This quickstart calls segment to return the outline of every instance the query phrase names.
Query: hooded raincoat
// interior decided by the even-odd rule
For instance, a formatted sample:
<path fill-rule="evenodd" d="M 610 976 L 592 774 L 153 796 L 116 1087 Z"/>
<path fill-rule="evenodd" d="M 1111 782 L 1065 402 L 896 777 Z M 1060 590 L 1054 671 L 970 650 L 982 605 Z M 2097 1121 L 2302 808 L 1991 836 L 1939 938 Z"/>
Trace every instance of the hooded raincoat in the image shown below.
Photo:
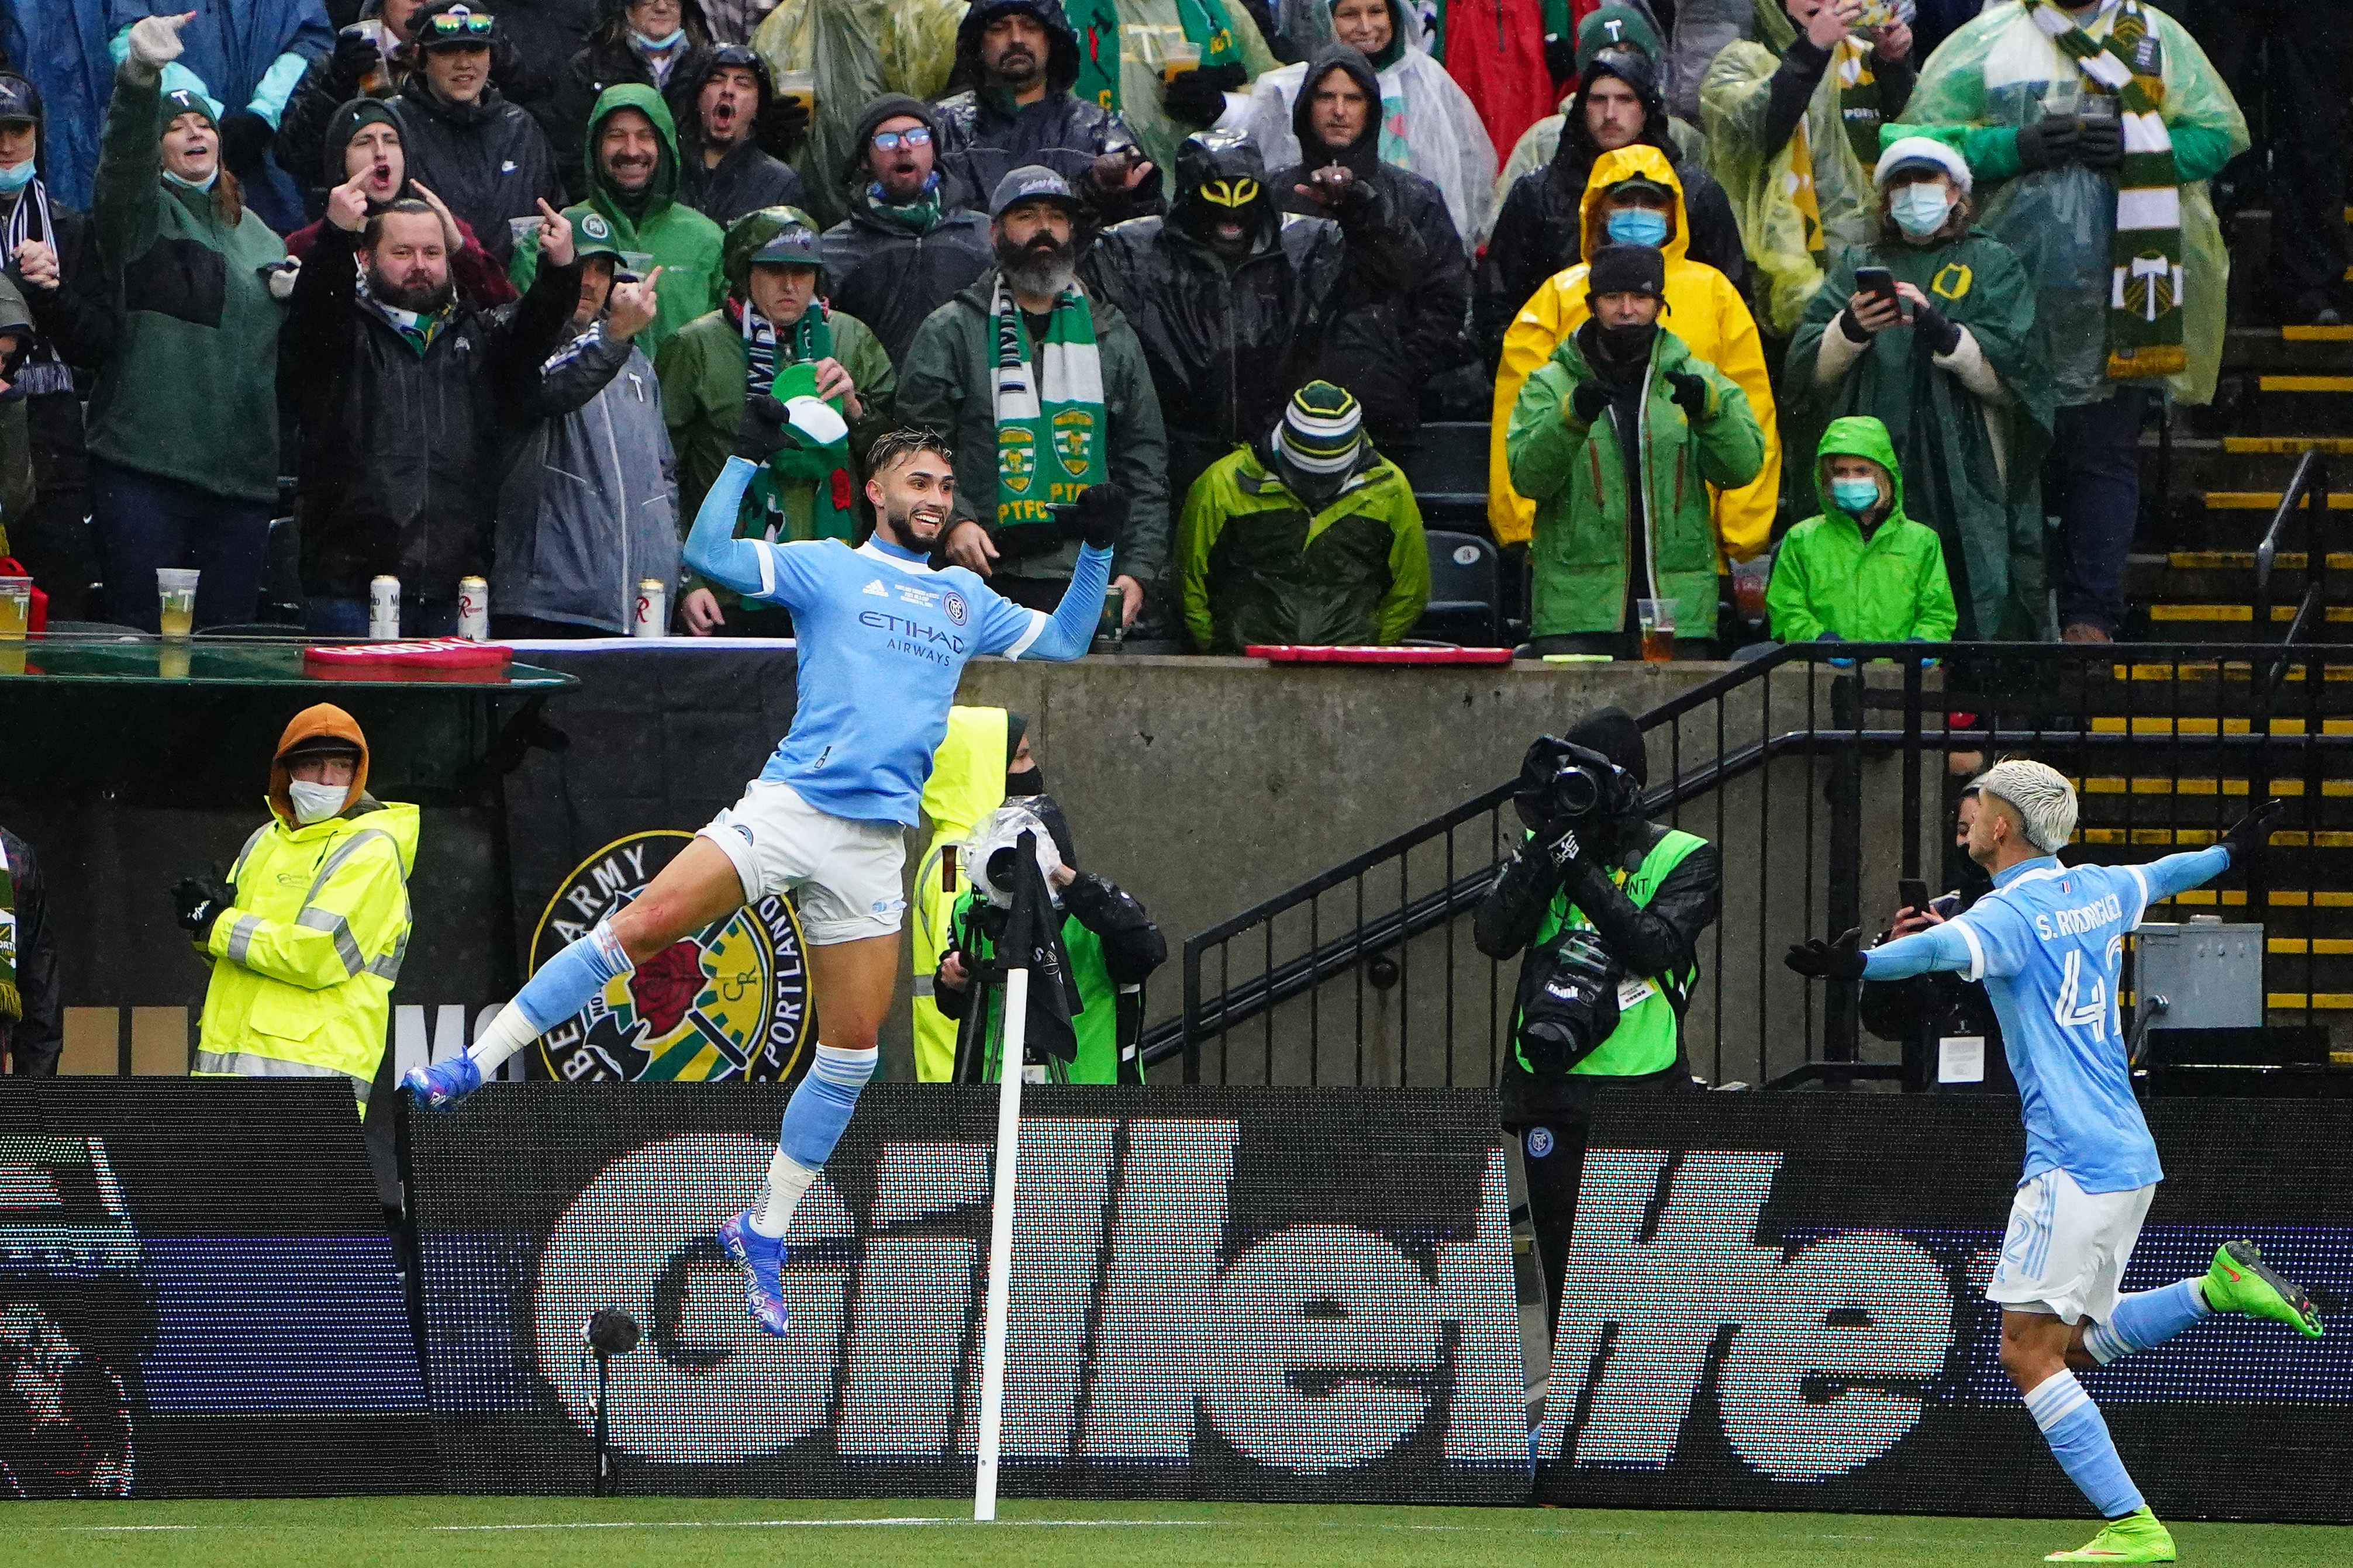
<path fill-rule="evenodd" d="M 1677 635 L 1704 639 L 1715 634 L 1716 548 L 1704 487 L 1738 487 L 1757 477 L 1766 447 L 1748 399 L 1738 384 L 1696 356 L 1663 323 L 1653 338 L 1640 402 L 1641 438 L 1638 458 L 1648 581 L 1631 584 L 1630 470 L 1614 413 L 1588 425 L 1574 412 L 1573 392 L 1595 374 L 1577 334 L 1565 337 L 1522 387 L 1509 416 L 1506 442 L 1512 482 L 1535 503 L 1529 558 L 1534 575 L 1531 635 L 1616 634 L 1628 625 L 1630 587 L 1634 597 L 1672 598 L 1708 613 L 1678 616 Z M 1693 422 L 1673 401 L 1670 373 L 1696 375 L 1708 384 L 1703 416 Z"/>
<path fill-rule="evenodd" d="M 406 881 L 414 868 L 421 818 L 417 805 L 378 802 L 365 793 L 369 766 L 365 738 L 350 714 L 321 703 L 296 715 L 280 739 L 279 757 L 302 740 L 328 734 L 354 743 L 362 752 L 342 814 L 308 826 L 298 824 L 289 793 L 290 769 L 282 759 L 272 763 L 268 800 L 270 819 L 249 837 L 229 873 L 236 897 L 216 917 L 200 950 L 214 962 L 202 1013 L 196 1072 L 201 1075 L 326 1078 L 348 1081 L 364 1111 L 385 1047 L 390 995 L 408 944 L 412 915 Z"/>
<path fill-rule="evenodd" d="M 688 322 L 716 307 L 725 293 L 721 267 L 723 231 L 707 217 L 676 199 L 679 168 L 678 142 L 674 124 L 662 97 L 646 85 L 632 83 L 609 88 L 598 99 L 590 120 L 584 165 L 591 195 L 586 202 L 566 209 L 566 216 L 584 220 L 589 211 L 610 227 L 625 268 L 643 277 L 659 265 L 657 320 L 637 340 L 644 352 L 656 356 L 664 342 Z M 607 118 L 626 108 L 644 112 L 660 138 L 662 153 L 648 189 L 634 203 L 612 185 L 598 168 L 596 142 Z M 516 249 L 511 275 L 518 289 L 527 289 L 537 266 L 537 237 L 534 231 Z"/>
<path fill-rule="evenodd" d="M 846 216 L 845 193 L 837 183 L 837 174 L 857 146 L 853 129 L 862 107 L 877 96 L 890 91 L 929 100 L 947 89 L 957 57 L 958 26 L 965 13 L 965 0 L 803 0 L 776 5 L 757 26 L 751 41 L 775 72 L 808 71 L 815 75 L 816 111 L 797 163 L 806 189 L 807 211 L 822 224 L 834 224 Z"/>
<path fill-rule="evenodd" d="M 970 205 L 976 199 L 960 182 L 935 170 L 937 211 L 882 205 L 867 174 L 863 151 L 876 127 L 892 118 L 916 117 L 937 131 L 938 118 L 929 105 L 902 95 L 886 95 L 870 103 L 857 120 L 856 151 L 840 170 L 840 184 L 849 194 L 849 216 L 823 234 L 821 246 L 833 301 L 872 329 L 895 364 L 902 363 L 916 331 L 930 313 L 984 272 L 994 261 L 988 218 Z"/>
<path fill-rule="evenodd" d="M 1408 479 L 1368 444 L 1336 494 L 1318 505 L 1292 491 L 1261 444 L 1237 449 L 1212 466 L 1190 489 L 1179 526 L 1177 549 L 1182 609 L 1195 645 L 1204 653 L 1238 655 L 1253 644 L 1386 645 L 1398 641 L 1420 618 L 1430 590 L 1425 530 Z"/>
<path fill-rule="evenodd" d="M 666 94 L 666 102 L 686 101 L 683 113 L 673 110 L 681 134 L 681 198 L 724 228 L 741 216 L 763 207 L 779 205 L 806 206 L 806 185 L 797 171 L 765 149 L 761 140 L 764 120 L 776 98 L 772 74 L 764 58 L 755 55 L 750 68 L 759 89 L 749 134 L 727 150 L 716 164 L 705 166 L 700 97 L 718 64 L 715 54 L 702 57 L 691 76 L 671 75 L 679 92 Z"/>
<path fill-rule="evenodd" d="M 1090 178 L 1094 161 L 1108 151 L 1139 144 L 1122 114 L 1071 93 L 1081 69 L 1080 41 L 1059 0 L 980 0 L 970 7 L 956 34 L 956 80 L 967 83 L 980 82 L 979 44 L 990 20 L 1011 10 L 1037 16 L 1050 36 L 1046 93 L 1034 102 L 1022 106 L 999 89 L 973 87 L 940 100 L 937 108 L 944 134 L 936 149 L 939 168 L 957 176 L 985 202 L 1004 175 L 1018 166 L 1045 165 L 1064 175 L 1103 226 L 1161 211 L 1163 171 L 1158 163 L 1134 189 L 1117 194 L 1103 191 Z"/>
<path fill-rule="evenodd" d="M 1908 480 L 1913 510 L 1938 535 L 1960 605 L 1960 636 L 1966 640 L 2048 638 L 2041 467 L 2052 426 L 2052 385 L 2031 282 L 2010 249 L 1977 228 L 1941 243 L 1923 247 L 1890 238 L 1841 254 L 1797 329 L 1788 350 L 1781 390 L 1788 404 L 1790 447 L 1809 451 L 1833 417 L 1868 415 L 1885 426 Z M 1909 326 L 1896 326 L 1856 345 L 1834 320 L 1855 290 L 1855 269 L 1881 267 L 1921 289 L 1964 334 L 1951 355 L 1934 355 Z M 1805 503 L 1794 473 L 1789 479 L 1793 512 Z"/>
<path fill-rule="evenodd" d="M 2023 174 L 2016 148 L 2016 130 L 2040 117 L 2054 92 L 2072 101 L 2082 91 L 2083 73 L 2039 28 L 2019 0 L 1997 0 L 1940 47 L 1890 137 L 1927 132 L 1959 147 L 1972 170 L 1981 226 L 2011 248 L 2031 279 L 2060 408 L 2101 401 L 2115 389 L 2105 371 L 2116 191 L 2112 179 L 2074 163 Z M 2208 179 L 2251 144 L 2242 114 L 2193 37 L 2172 17 L 2150 5 L 2147 12 L 2162 52 L 2163 113 L 2180 184 L 2186 369 L 2165 383 L 2174 399 L 2199 405 L 2212 400 L 2226 331 L 2229 259 L 2207 187 Z M 2085 24 L 2094 37 L 2105 37 L 2116 14 L 2110 4 Z"/>
<path fill-rule="evenodd" d="M 1763 442 L 1761 463 L 1752 477 L 1712 499 L 1719 552 L 1725 561 L 1748 560 L 1767 547 L 1777 513 L 1780 483 L 1780 448 L 1774 402 L 1757 325 L 1739 292 L 1720 271 L 1689 258 L 1680 173 L 1658 148 L 1638 143 L 1600 155 L 1594 165 L 1581 208 L 1587 255 L 1601 242 L 1600 197 L 1609 185 L 1639 174 L 1677 192 L 1672 232 L 1665 245 L 1665 309 L 1659 319 L 1694 357 L 1704 361 L 1741 386 Z M 1537 289 L 1506 331 L 1497 373 L 1491 439 L 1490 522 L 1499 543 L 1514 544 L 1530 539 L 1535 509 L 1514 488 L 1505 438 L 1524 381 L 1590 317 L 1587 265 L 1580 263 L 1552 277 Z"/>
<path fill-rule="evenodd" d="M 1841 247 L 1867 241 L 1876 204 L 1871 167 L 1858 157 L 1842 114 L 1843 76 L 1853 69 L 1849 49 L 1835 50 L 1792 128 L 1777 147 L 1767 143 L 1780 122 L 1774 111 L 1775 78 L 1790 54 L 1819 55 L 1783 10 L 1781 0 L 1755 0 L 1754 34 L 1726 45 L 1707 71 L 1699 100 L 1709 169 L 1729 197 L 1750 259 L 1762 275 L 1757 289 L 1772 335 L 1788 337 L 1820 283 L 1824 266 Z M 1910 70 L 1873 58 L 1869 63 L 1883 98 L 1909 87 Z M 1810 219 L 1791 193 L 1803 184 L 1808 168 L 1820 222 Z"/>
<path fill-rule="evenodd" d="M 1419 237 L 1425 260 L 1419 280 L 1405 288 L 1380 288 L 1360 271 L 1327 329 L 1315 374 L 1347 389 L 1363 404 L 1366 426 L 1375 444 L 1395 455 L 1419 444 L 1420 390 L 1430 379 L 1467 361 L 1472 351 L 1462 329 L 1472 289 L 1469 260 L 1437 186 L 1417 174 L 1380 162 L 1377 153 L 1378 121 L 1371 119 L 1356 142 L 1335 153 L 1318 142 L 1310 119 L 1312 90 L 1299 95 L 1293 130 L 1309 156 L 1300 164 L 1270 176 L 1281 209 L 1305 216 L 1325 216 L 1325 209 L 1295 191 L 1317 168 L 1336 159 L 1359 178 L 1377 185 L 1393 209 Z M 1345 72 L 1374 103 L 1380 96 L 1375 73 L 1359 51 L 1342 44 L 1318 56 L 1305 79 L 1313 84 L 1335 69 Z"/>
<path fill-rule="evenodd" d="M 1419 287 L 1424 262 L 1420 241 L 1378 186 L 1367 184 L 1366 197 L 1344 209 L 1339 221 L 1281 215 L 1269 198 L 1251 204 L 1258 226 L 1244 254 L 1231 261 L 1183 221 L 1186 195 L 1212 180 L 1268 182 L 1258 151 L 1247 138 L 1225 132 L 1188 140 L 1178 166 L 1179 213 L 1169 218 L 1142 218 L 1104 232 L 1081 268 L 1091 289 L 1117 306 L 1143 342 L 1168 438 L 1170 493 L 1179 506 L 1187 487 L 1219 457 L 1271 430 L 1291 395 L 1303 382 L 1337 318 L 1356 300 Z"/>
<path fill-rule="evenodd" d="M 949 709 L 947 727 L 923 789 L 921 805 L 933 831 L 914 873 L 910 942 L 913 980 L 913 1041 L 918 1082 L 946 1082 L 952 1079 L 959 1022 L 942 1014 L 933 998 L 934 977 L 952 942 L 951 923 L 960 898 L 962 870 L 957 858 L 965 838 L 1004 802 L 1009 742 L 1009 714 L 1006 709 L 956 705 Z"/>
<path fill-rule="evenodd" d="M 1833 420 L 1820 440 L 1813 472 L 1821 512 L 1792 527 L 1779 547 L 1767 595 L 1772 635 L 1783 642 L 1810 641 L 1828 635 L 1844 642 L 1947 641 L 1954 637 L 1957 607 L 1936 531 L 1905 516 L 1905 473 L 1882 423 L 1865 416 Z M 1832 503 L 1828 470 L 1833 456 L 1863 457 L 1885 468 L 1893 495 L 1882 497 L 1890 509 L 1866 540 L 1856 518 Z"/>
<path fill-rule="evenodd" d="M 1492 220 L 1497 155 L 1475 106 L 1442 65 L 1408 40 L 1412 34 L 1400 0 L 1388 0 L 1393 29 L 1390 45 L 1372 60 L 1381 89 L 1378 153 L 1382 161 L 1419 174 L 1440 187 L 1459 237 L 1483 235 Z M 1303 161 L 1293 127 L 1294 108 L 1309 67 L 1303 61 L 1267 72 L 1253 83 L 1248 129 L 1270 169 L 1289 167 Z"/>

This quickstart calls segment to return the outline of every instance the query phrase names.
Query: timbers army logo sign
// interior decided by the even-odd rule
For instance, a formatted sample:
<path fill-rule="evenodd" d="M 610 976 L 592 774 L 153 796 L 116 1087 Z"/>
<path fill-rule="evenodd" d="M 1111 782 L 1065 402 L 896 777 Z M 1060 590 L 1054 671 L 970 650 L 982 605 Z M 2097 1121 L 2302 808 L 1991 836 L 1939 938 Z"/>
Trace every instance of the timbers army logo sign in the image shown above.
<path fill-rule="evenodd" d="M 550 1076 L 561 1080 L 786 1080 L 798 1073 L 817 1034 L 809 997 L 803 934 L 789 900 L 774 896 L 744 908 L 612 982 L 583 1011 L 541 1037 L 538 1047 Z M 694 836 L 671 829 L 626 837 L 593 853 L 565 879 L 549 900 L 533 936 L 530 959 L 533 973 L 604 918 L 636 898 Z"/>

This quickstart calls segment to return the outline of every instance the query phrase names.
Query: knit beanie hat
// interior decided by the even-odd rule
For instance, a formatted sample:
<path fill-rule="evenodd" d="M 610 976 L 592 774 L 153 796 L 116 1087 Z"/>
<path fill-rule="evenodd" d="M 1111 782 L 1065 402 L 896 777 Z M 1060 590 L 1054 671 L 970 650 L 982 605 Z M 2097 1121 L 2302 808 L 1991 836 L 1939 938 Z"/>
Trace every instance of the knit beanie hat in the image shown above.
<path fill-rule="evenodd" d="M 1577 63 L 1580 77 L 1596 55 L 1607 48 L 1622 47 L 1638 51 L 1655 66 L 1661 53 L 1660 40 L 1649 17 L 1631 6 L 1610 4 L 1593 11 L 1577 26 L 1575 37 Z"/>
<path fill-rule="evenodd" d="M 392 127 L 397 137 L 401 132 L 400 122 L 385 101 L 361 96 L 337 108 L 329 122 L 323 142 L 325 172 L 332 176 L 344 167 L 344 153 L 353 138 L 364 127 L 371 124 L 383 124 Z"/>
<path fill-rule="evenodd" d="M 1274 444 L 1284 459 L 1303 474 L 1329 476 L 1345 473 L 1357 462 L 1363 449 L 1362 410 L 1358 401 L 1345 389 L 1318 379 L 1303 385 L 1289 402 L 1274 433 Z"/>
<path fill-rule="evenodd" d="M 1588 272 L 1588 298 L 1596 298 L 1611 293 L 1637 293 L 1662 299 L 1664 278 L 1662 252 L 1652 247 L 1629 244 L 1614 244 L 1598 247 L 1590 259 Z"/>
<path fill-rule="evenodd" d="M 221 110 L 218 102 L 190 87 L 179 87 L 165 92 L 161 100 L 159 132 L 182 115 L 195 112 L 217 130 Z"/>
<path fill-rule="evenodd" d="M 1905 136 L 1883 147 L 1874 171 L 1874 186 L 1883 189 L 1895 173 L 1905 167 L 1930 166 L 1947 174 L 1963 195 L 1970 195 L 1974 184 L 1968 163 L 1957 151 L 1935 138 L 1926 136 Z"/>

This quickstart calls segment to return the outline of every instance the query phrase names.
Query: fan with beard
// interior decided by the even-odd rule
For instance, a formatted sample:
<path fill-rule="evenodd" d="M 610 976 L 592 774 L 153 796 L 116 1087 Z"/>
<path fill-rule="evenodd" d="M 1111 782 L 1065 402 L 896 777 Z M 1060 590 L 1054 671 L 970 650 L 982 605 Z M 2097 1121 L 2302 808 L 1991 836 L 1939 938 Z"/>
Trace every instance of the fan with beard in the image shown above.
<path fill-rule="evenodd" d="M 994 243 L 998 268 L 1016 293 L 1031 300 L 1054 299 L 1069 287 L 1074 275 L 1079 246 L 1076 236 L 1058 240 L 1050 229 L 1040 228 L 1025 244 L 1017 244 L 1001 232 Z"/>

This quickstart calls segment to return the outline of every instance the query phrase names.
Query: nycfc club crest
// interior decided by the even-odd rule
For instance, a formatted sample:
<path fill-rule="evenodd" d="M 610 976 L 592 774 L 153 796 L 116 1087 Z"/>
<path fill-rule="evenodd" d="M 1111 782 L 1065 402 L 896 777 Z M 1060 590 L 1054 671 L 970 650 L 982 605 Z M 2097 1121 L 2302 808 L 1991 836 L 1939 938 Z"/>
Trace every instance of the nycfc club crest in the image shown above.
<path fill-rule="evenodd" d="M 1087 474 L 1092 442 L 1093 417 L 1086 409 L 1065 409 L 1053 417 L 1052 440 L 1062 467 L 1071 479 L 1082 479 Z"/>
<path fill-rule="evenodd" d="M 1033 439 L 1027 430 L 1018 426 L 1000 426 L 998 433 L 1000 476 L 1007 488 L 1018 494 L 1027 494 L 1034 473 L 1037 457 Z"/>
<path fill-rule="evenodd" d="M 582 1012 L 547 1033 L 537 1044 L 549 1076 L 561 1080 L 702 1081 L 727 1079 L 787 1080 L 800 1073 L 816 1036 L 801 928 L 790 900 L 776 896 L 752 905 L 649 960 L 628 975 L 610 983 Z M 529 964 L 533 973 L 571 942 L 638 895 L 693 836 L 672 829 L 624 837 L 590 855 L 556 888 L 533 933 Z"/>

